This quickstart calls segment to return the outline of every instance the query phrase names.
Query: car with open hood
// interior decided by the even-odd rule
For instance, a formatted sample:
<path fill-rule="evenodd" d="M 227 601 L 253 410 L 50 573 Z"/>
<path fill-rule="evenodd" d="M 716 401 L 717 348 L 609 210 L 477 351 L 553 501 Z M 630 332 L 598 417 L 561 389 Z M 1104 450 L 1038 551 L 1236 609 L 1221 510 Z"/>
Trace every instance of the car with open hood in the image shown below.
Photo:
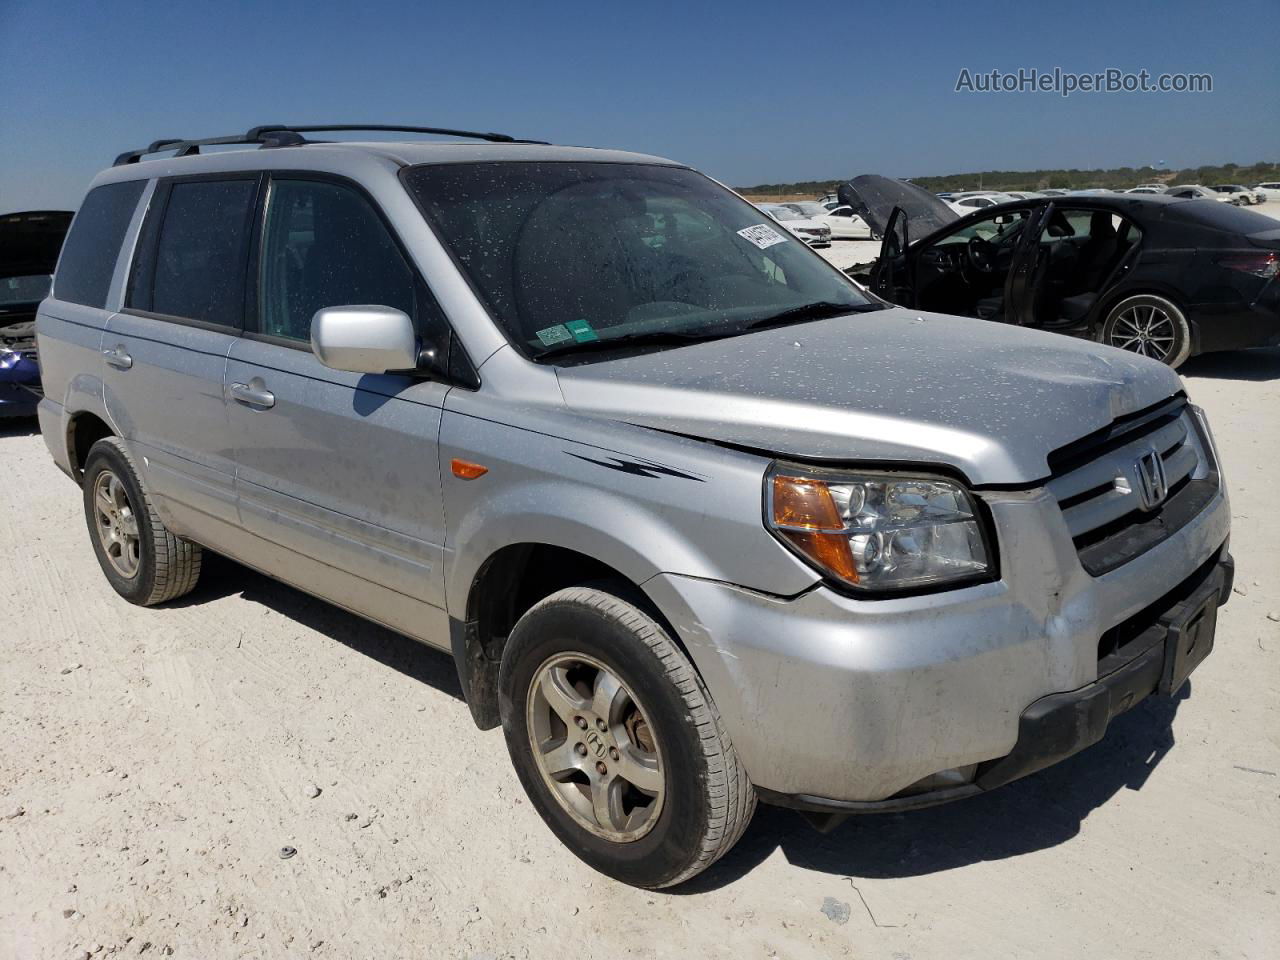
<path fill-rule="evenodd" d="M 878 261 L 857 273 L 875 293 L 894 303 L 1093 339 L 1177 366 L 1198 353 L 1280 344 L 1280 229 L 1274 219 L 1211 201 L 1112 193 L 1085 193 L 1004 203 L 962 218 L 938 198 L 906 182 L 866 175 L 841 186 L 841 196 L 884 237 Z"/>
<path fill-rule="evenodd" d="M 484 818 L 538 814 L 573 854 L 612 877 L 644 887 L 671 887 L 706 869 L 737 842 L 759 800 L 802 810 L 821 824 L 977 796 L 1078 752 L 1104 736 L 1110 720 L 1150 695 L 1173 696 L 1213 648 L 1217 608 L 1231 596 L 1230 510 L 1209 425 L 1168 366 L 1102 345 L 891 304 L 866 291 L 753 205 L 690 167 L 655 156 L 524 141 L 505 135 L 404 126 L 401 141 L 332 141 L 351 127 L 268 125 L 237 135 L 131 149 L 92 181 L 36 324 L 45 382 L 39 425 L 54 462 L 78 484 L 91 547 L 107 581 L 123 599 L 144 606 L 172 601 L 195 587 L 206 547 L 422 642 L 422 657 L 451 656 L 466 705 L 481 728 L 499 728 L 528 801 L 458 793 L 470 756 L 451 770 L 421 770 L 414 788 L 435 803 L 473 803 Z"/>
<path fill-rule="evenodd" d="M 48 294 L 54 268 L 73 214 L 63 211 L 28 211 L 0 215 L 0 418 L 34 417 L 40 394 L 40 371 L 36 352 L 35 321 L 38 304 Z"/>

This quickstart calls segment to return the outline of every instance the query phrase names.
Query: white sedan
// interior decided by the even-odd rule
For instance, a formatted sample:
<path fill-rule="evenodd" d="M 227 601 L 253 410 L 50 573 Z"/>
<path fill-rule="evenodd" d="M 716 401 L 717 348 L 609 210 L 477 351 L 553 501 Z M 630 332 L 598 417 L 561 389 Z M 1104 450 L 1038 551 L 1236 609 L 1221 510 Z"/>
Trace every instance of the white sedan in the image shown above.
<path fill-rule="evenodd" d="M 1003 203 L 1013 202 L 1017 199 L 1005 193 L 994 191 L 968 191 L 970 192 L 954 193 L 944 201 L 953 209 L 962 215 L 968 214 L 980 209 Z"/>
<path fill-rule="evenodd" d="M 1280 182 L 1264 182 L 1259 184 L 1254 188 L 1256 193 L 1262 196 L 1264 201 L 1271 200 L 1280 200 Z"/>
<path fill-rule="evenodd" d="M 833 208 L 826 208 L 823 203 L 814 201 L 800 201 L 781 204 L 794 210 L 801 215 L 830 227 L 831 239 L 866 239 L 871 237 L 870 228 L 863 219 L 853 212 L 852 208 L 846 205 L 838 205 Z"/>
<path fill-rule="evenodd" d="M 804 216 L 790 207 L 782 204 L 757 204 L 758 208 L 780 224 L 789 232 L 810 246 L 815 247 L 830 247 L 832 234 L 831 229 L 826 224 Z"/>

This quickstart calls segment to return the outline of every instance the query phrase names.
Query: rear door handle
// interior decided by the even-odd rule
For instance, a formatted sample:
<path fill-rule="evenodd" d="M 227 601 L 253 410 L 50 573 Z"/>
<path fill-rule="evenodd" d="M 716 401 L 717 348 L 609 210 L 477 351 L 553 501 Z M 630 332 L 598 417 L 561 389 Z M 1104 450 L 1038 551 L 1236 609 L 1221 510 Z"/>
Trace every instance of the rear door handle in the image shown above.
<path fill-rule="evenodd" d="M 252 384 L 237 382 L 231 383 L 230 392 L 233 399 L 245 405 L 261 409 L 268 409 L 274 406 L 275 400 L 275 395 L 264 387 L 261 380 L 255 378 Z"/>
<path fill-rule="evenodd" d="M 133 364 L 133 358 L 124 350 L 123 346 L 117 346 L 110 350 L 104 350 L 103 355 L 107 364 L 117 369 L 126 370 L 131 368 Z"/>

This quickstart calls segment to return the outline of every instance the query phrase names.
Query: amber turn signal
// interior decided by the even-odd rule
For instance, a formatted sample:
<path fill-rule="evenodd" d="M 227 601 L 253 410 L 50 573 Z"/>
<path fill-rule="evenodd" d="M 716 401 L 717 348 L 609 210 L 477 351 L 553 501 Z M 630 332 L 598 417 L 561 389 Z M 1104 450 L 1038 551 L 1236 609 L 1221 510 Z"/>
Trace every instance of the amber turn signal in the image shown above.
<path fill-rule="evenodd" d="M 773 527 L 801 553 L 822 569 L 849 583 L 857 583 L 859 579 L 844 522 L 826 483 L 801 477 L 779 474 L 774 476 L 771 501 Z"/>
<path fill-rule="evenodd" d="M 488 472 L 488 468 L 482 465 L 457 458 L 453 458 L 451 462 L 451 469 L 453 474 L 461 479 L 470 480 L 478 478 L 482 476 Z"/>

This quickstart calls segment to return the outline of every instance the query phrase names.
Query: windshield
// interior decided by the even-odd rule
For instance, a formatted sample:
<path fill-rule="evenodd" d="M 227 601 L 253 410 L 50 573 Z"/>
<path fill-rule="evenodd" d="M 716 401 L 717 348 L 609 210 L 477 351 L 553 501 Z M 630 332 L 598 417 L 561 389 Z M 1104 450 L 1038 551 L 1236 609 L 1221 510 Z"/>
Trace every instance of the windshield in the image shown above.
<path fill-rule="evenodd" d="M 50 290 L 52 277 L 46 273 L 39 275 L 0 277 L 0 306 L 40 302 L 47 297 Z"/>
<path fill-rule="evenodd" d="M 693 170 L 663 165 L 556 162 L 426 164 L 406 170 L 404 181 L 507 338 L 528 357 L 567 352 L 576 346 L 599 357 L 600 341 L 626 337 L 629 344 L 665 336 L 693 339 L 736 335 L 773 318 L 817 303 L 848 313 L 874 304 L 859 288 L 753 206 Z"/>
<path fill-rule="evenodd" d="M 805 217 L 813 218 L 825 216 L 829 211 L 820 204 L 813 202 L 797 202 L 786 205 L 790 208 L 795 210 Z"/>

